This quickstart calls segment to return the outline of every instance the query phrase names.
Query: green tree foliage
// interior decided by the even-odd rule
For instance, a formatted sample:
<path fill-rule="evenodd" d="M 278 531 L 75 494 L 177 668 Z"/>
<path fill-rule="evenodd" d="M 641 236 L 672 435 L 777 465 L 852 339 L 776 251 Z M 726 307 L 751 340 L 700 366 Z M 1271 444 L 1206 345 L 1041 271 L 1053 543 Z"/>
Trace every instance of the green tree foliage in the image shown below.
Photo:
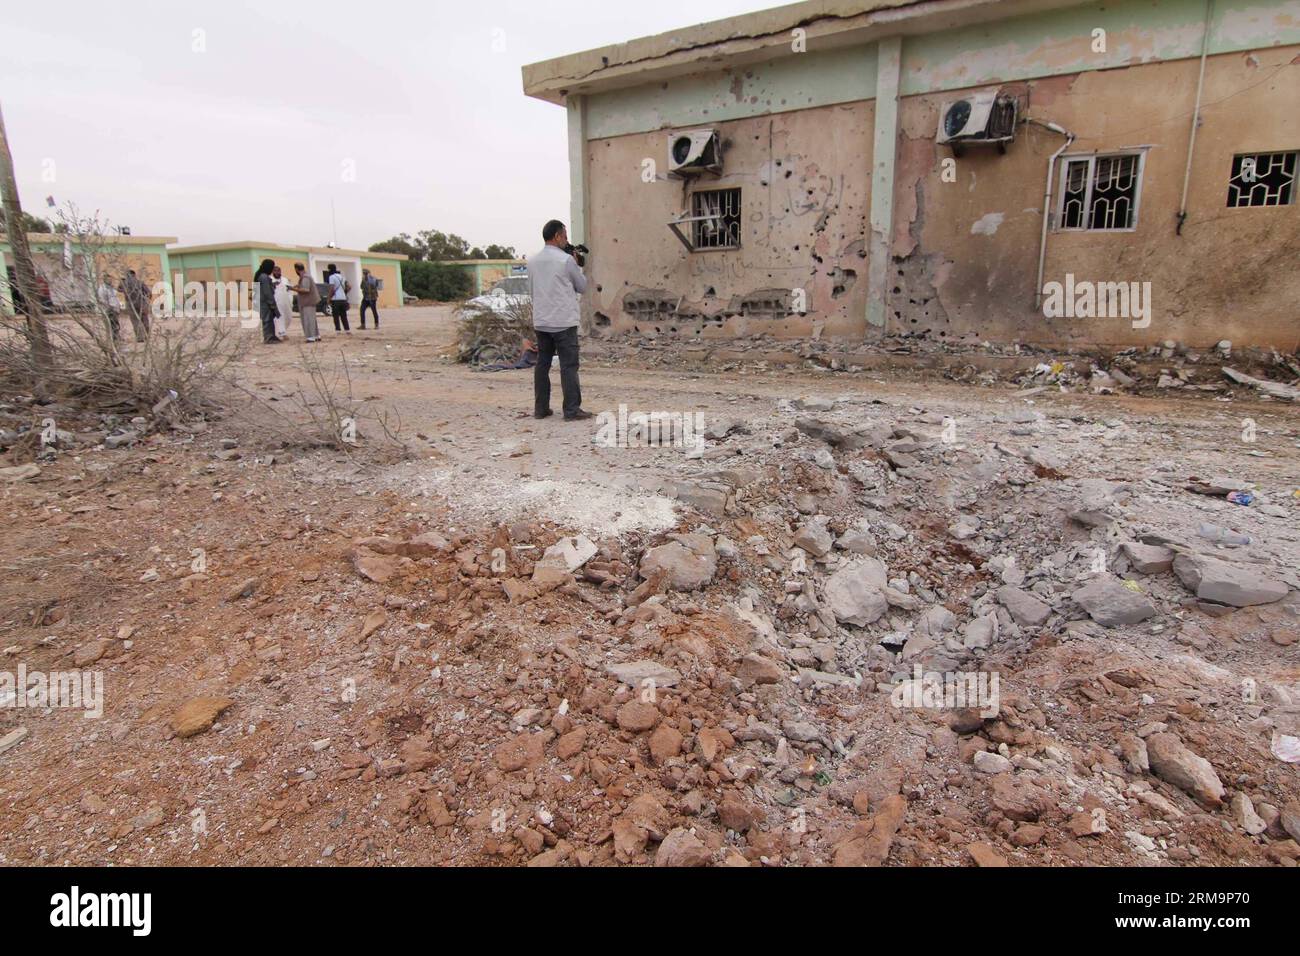
<path fill-rule="evenodd" d="M 404 254 L 414 261 L 419 261 L 425 258 L 424 251 L 418 243 L 412 239 L 409 234 L 403 233 L 386 240 L 374 244 L 369 247 L 369 251 L 393 254 Z"/>
<path fill-rule="evenodd" d="M 485 258 L 490 259 L 515 259 L 519 258 L 517 253 L 514 247 L 504 246 L 493 244 L 488 246 L 485 251 Z"/>
<path fill-rule="evenodd" d="M 421 299 L 439 301 L 452 301 L 466 298 L 471 292 L 472 278 L 468 269 L 442 262 L 418 260 L 402 264 L 403 287 L 406 293 Z"/>

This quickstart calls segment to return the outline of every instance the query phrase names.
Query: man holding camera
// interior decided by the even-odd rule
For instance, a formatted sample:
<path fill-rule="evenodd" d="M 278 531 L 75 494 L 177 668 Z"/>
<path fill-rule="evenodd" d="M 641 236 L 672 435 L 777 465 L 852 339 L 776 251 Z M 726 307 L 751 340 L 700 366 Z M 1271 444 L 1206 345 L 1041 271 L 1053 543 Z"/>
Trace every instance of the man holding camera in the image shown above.
<path fill-rule="evenodd" d="M 563 396 L 563 416 L 566 421 L 590 419 L 592 414 L 582 409 L 578 369 L 579 361 L 578 327 L 580 319 L 579 296 L 586 291 L 587 283 L 568 240 L 564 224 L 555 219 L 544 225 L 543 236 L 546 245 L 528 261 L 528 268 L 534 327 L 537 334 L 538 355 L 534 378 L 535 405 L 534 418 L 541 419 L 550 416 L 550 369 L 553 356 L 558 355 Z"/>

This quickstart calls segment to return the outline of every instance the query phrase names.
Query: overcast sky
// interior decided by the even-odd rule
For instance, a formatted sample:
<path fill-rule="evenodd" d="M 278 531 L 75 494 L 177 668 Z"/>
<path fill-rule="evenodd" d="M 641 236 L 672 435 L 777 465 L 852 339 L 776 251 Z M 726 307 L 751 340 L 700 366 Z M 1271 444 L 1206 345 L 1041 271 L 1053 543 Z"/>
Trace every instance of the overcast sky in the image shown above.
<path fill-rule="evenodd" d="M 473 245 L 506 244 L 525 254 L 540 246 L 540 225 L 550 217 L 568 218 L 567 126 L 563 109 L 522 95 L 521 65 L 773 5 L 762 0 L 578 0 L 559 2 L 312 0 L 297 3 L 166 0 L 29 2 L 0 4 L 0 94 L 25 210 L 47 216 L 46 195 L 95 211 L 140 235 L 177 236 L 185 245 L 251 239 L 322 246 L 334 237 L 330 200 L 336 203 L 338 244 L 359 249 L 397 233 L 436 229 L 461 235 Z"/>

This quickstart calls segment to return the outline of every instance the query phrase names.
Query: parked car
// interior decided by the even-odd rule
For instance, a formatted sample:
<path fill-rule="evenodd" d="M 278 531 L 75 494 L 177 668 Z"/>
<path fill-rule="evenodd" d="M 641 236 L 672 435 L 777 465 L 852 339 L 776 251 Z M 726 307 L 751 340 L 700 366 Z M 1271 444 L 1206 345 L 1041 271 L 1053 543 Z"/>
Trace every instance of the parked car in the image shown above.
<path fill-rule="evenodd" d="M 497 281 L 489 292 L 466 301 L 466 306 L 483 308 L 499 314 L 509 312 L 523 306 L 531 306 L 531 298 L 528 277 L 524 275 L 512 275 Z"/>

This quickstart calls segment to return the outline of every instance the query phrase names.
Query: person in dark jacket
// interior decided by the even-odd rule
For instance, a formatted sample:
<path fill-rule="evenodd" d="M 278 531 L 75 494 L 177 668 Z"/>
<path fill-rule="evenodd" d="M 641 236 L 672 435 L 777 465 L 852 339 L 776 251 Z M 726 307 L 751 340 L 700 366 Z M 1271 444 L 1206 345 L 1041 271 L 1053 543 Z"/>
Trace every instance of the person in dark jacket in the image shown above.
<path fill-rule="evenodd" d="M 259 310 L 264 344 L 279 344 L 280 341 L 275 332 L 275 321 L 279 314 L 278 307 L 275 300 L 275 281 L 273 274 L 275 267 L 274 261 L 268 258 L 263 260 L 254 278 L 259 292 Z"/>

